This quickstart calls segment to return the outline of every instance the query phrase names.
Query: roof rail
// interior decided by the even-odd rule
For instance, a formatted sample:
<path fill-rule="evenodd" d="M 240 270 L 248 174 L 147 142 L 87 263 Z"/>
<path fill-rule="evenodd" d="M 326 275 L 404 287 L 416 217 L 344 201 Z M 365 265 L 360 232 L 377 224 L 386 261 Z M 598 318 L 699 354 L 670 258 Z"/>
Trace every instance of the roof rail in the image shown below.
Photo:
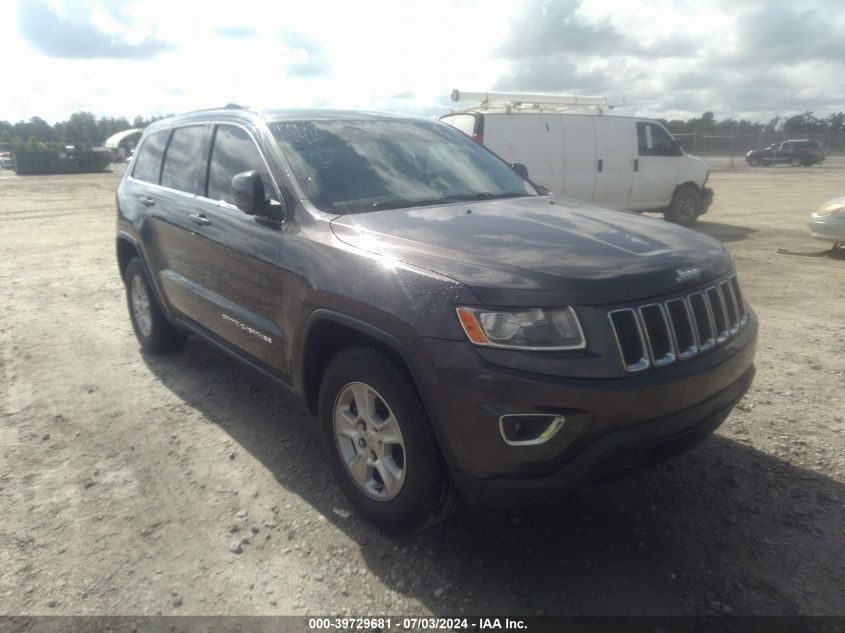
<path fill-rule="evenodd" d="M 234 103 L 229 103 L 222 106 L 216 106 L 207 108 L 203 108 L 177 113 L 176 117 L 185 115 L 224 110 L 236 110 L 253 111 L 247 106 L 245 106 Z"/>
<path fill-rule="evenodd" d="M 612 109 L 623 104 L 610 104 L 606 97 L 574 95 L 489 92 L 472 92 L 455 89 L 451 93 L 451 100 L 455 102 L 462 101 L 473 101 L 478 103 L 465 110 L 498 110 L 507 112 L 528 110 L 549 111 L 563 111 L 580 107 L 594 107 L 600 110 L 604 108 Z"/>

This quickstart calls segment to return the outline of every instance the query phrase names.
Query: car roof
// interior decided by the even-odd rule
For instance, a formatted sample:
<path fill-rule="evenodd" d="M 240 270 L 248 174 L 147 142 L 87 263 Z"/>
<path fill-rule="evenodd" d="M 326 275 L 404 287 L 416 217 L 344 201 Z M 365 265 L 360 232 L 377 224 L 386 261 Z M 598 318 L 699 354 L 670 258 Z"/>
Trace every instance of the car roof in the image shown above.
<path fill-rule="evenodd" d="M 253 110 L 238 106 L 231 105 L 226 107 L 192 111 L 165 118 L 151 124 L 147 131 L 154 131 L 193 121 L 215 121 L 268 122 L 300 120 L 345 121 L 409 121 L 434 122 L 430 119 L 402 113 L 318 108 Z"/>

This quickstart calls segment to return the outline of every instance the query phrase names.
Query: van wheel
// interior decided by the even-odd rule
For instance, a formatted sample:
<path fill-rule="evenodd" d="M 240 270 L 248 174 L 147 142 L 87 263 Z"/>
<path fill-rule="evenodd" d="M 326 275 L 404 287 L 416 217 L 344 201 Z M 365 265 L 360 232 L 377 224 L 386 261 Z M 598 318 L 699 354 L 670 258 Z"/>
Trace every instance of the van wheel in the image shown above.
<path fill-rule="evenodd" d="M 143 268 L 137 258 L 133 258 L 127 265 L 124 276 L 124 280 L 130 317 L 135 334 L 144 351 L 154 354 L 162 354 L 173 351 L 181 347 L 186 337 L 173 327 L 167 319 L 159 306 Z"/>
<path fill-rule="evenodd" d="M 791 159 L 791 165 L 795 167 L 801 166 L 804 162 L 801 158 L 795 157 Z"/>
<path fill-rule="evenodd" d="M 685 226 L 692 225 L 696 220 L 700 212 L 701 205 L 699 191 L 695 188 L 691 186 L 685 186 L 676 189 L 669 209 L 664 213 L 664 217 L 669 221 Z"/>
<path fill-rule="evenodd" d="M 341 489 L 358 512 L 377 525 L 389 531 L 404 532 L 421 530 L 448 516 L 456 505 L 457 493 L 442 457 L 423 406 L 416 391 L 403 374 L 387 357 L 372 348 L 357 346 L 344 349 L 332 359 L 323 377 L 319 398 L 320 418 L 329 461 Z"/>

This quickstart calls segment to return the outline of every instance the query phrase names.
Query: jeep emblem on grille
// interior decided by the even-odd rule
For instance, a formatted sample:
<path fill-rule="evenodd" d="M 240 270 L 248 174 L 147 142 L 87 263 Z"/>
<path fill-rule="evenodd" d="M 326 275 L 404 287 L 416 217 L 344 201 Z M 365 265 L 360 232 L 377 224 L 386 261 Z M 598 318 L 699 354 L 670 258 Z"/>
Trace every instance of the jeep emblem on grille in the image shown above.
<path fill-rule="evenodd" d="M 684 269 L 676 269 L 676 281 L 679 283 L 683 283 L 699 281 L 701 277 L 701 271 L 697 268 L 688 268 Z"/>

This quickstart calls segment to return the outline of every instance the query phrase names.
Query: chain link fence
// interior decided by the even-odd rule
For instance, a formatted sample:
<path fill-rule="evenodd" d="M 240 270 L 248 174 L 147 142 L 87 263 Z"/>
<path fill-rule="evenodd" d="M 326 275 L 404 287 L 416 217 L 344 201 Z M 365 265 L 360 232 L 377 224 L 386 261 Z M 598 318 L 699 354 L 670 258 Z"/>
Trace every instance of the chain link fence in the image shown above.
<path fill-rule="evenodd" d="M 752 149 L 762 149 L 772 144 L 787 140 L 810 140 L 823 142 L 826 155 L 840 156 L 845 155 L 845 133 L 819 133 L 815 134 L 797 133 L 768 132 L 721 134 L 710 131 L 705 132 L 698 131 L 691 133 L 683 133 L 673 134 L 687 153 L 702 156 L 708 159 L 712 169 L 735 169 L 749 167 L 745 161 L 745 154 Z"/>

